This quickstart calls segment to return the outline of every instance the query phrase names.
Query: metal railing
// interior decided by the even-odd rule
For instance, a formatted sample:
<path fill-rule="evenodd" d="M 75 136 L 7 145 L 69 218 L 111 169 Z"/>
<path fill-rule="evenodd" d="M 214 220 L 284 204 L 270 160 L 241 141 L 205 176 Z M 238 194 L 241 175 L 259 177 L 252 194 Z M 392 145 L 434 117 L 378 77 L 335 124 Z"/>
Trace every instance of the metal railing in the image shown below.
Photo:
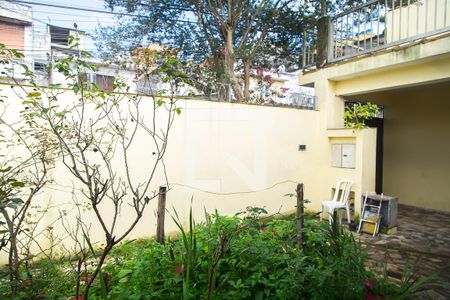
<path fill-rule="evenodd" d="M 315 110 L 316 108 L 316 96 L 304 93 L 298 92 L 290 92 L 287 98 L 286 104 L 287 106 L 291 106 L 297 108 Z"/>
<path fill-rule="evenodd" d="M 305 69 L 314 67 L 316 64 L 318 39 L 317 26 L 304 30 L 303 35 L 301 59 L 302 61 L 302 67 Z"/>
<path fill-rule="evenodd" d="M 409 42 L 450 30 L 450 0 L 373 0 L 330 18 L 329 26 L 330 30 L 328 45 L 328 62 L 337 61 L 357 55 L 375 51 Z"/>

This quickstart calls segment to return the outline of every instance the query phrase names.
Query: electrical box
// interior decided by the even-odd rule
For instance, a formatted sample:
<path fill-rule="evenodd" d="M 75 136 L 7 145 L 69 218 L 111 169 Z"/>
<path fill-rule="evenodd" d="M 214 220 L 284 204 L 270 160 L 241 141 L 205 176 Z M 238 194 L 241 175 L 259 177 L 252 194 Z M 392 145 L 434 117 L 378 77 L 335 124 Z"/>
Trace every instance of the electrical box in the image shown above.
<path fill-rule="evenodd" d="M 332 166 L 334 167 L 338 167 L 338 168 L 342 167 L 342 144 L 332 144 Z"/>
<path fill-rule="evenodd" d="M 355 162 L 356 146 L 355 144 L 345 143 L 347 144 L 332 144 L 332 165 L 333 167 L 344 168 L 355 168 L 356 164 Z"/>
<path fill-rule="evenodd" d="M 342 144 L 342 168 L 355 168 L 355 155 L 356 145 L 354 144 Z"/>

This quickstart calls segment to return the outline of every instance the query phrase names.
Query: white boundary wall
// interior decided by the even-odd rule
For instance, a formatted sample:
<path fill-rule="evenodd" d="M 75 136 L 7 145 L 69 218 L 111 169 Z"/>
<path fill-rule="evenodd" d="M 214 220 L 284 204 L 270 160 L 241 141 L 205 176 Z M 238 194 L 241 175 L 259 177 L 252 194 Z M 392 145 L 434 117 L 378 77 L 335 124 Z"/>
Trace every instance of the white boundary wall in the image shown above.
<path fill-rule="evenodd" d="M 317 138 L 318 126 L 318 111 L 240 104 L 222 103 L 198 100 L 179 100 L 178 105 L 183 108 L 181 115 L 177 116 L 170 134 L 170 139 L 165 161 L 169 182 L 173 184 L 167 196 L 167 207 L 170 211 L 175 207 L 183 222 L 187 222 L 191 199 L 195 219 L 198 223 L 204 219 L 204 211 L 213 212 L 217 209 L 219 213 L 231 215 L 244 210 L 248 206 L 265 207 L 270 213 L 290 211 L 295 209 L 296 198 L 284 196 L 295 191 L 296 182 L 305 183 L 305 199 L 317 199 L 319 179 L 314 174 L 319 158 L 315 153 L 319 153 L 318 149 L 321 143 Z M 77 200 L 83 200 L 79 184 L 60 163 L 51 171 L 55 183 L 44 189 L 37 200 L 41 205 L 50 202 L 52 207 L 40 224 L 42 231 L 51 224 L 54 237 L 67 240 L 65 229 L 56 221 L 62 211 L 66 211 L 68 224 L 76 222 L 76 217 L 71 190 L 75 186 Z M 133 175 L 136 179 L 147 174 L 146 164 L 151 160 L 153 149 L 149 148 L 148 136 L 138 136 L 137 145 L 133 150 L 131 165 Z M 144 216 L 129 238 L 148 237 L 154 235 L 156 230 L 155 212 L 157 203 L 155 198 L 146 210 Z M 105 238 L 91 211 L 81 211 L 85 222 L 93 224 L 90 233 L 95 241 L 100 241 Z M 0 87 L 0 94 L 8 97 L 7 101 L 20 109 L 20 101 L 6 84 Z M 165 183 L 162 169 L 153 182 L 152 191 Z M 133 211 L 124 204 L 120 224 L 124 224 L 132 219 L 126 216 Z M 166 233 L 176 230 L 174 222 L 166 215 Z M 298 151 L 299 144 L 306 144 L 306 151 Z M 63 97 L 70 102 L 71 92 L 67 91 Z M 107 221 L 112 216 L 112 212 L 107 214 Z"/>

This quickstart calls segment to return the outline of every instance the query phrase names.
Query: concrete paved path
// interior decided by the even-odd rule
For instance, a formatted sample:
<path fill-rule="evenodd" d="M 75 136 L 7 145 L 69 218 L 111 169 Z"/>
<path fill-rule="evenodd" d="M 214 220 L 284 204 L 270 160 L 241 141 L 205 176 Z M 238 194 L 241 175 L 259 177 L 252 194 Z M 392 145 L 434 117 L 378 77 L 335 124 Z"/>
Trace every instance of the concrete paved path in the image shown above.
<path fill-rule="evenodd" d="M 418 260 L 416 265 L 419 273 L 423 275 L 428 275 L 434 272 L 440 272 L 439 282 L 447 286 L 441 287 L 434 287 L 428 292 L 421 294 L 420 298 L 437 300 L 438 299 L 450 299 L 450 213 L 432 211 L 404 205 L 399 205 L 398 210 L 398 229 L 397 233 L 390 235 L 381 234 L 374 238 L 368 234 L 355 235 L 356 239 L 360 239 L 363 247 L 370 255 L 369 266 L 382 269 L 386 262 L 389 276 L 393 278 L 401 278 L 406 262 L 410 266 Z"/>

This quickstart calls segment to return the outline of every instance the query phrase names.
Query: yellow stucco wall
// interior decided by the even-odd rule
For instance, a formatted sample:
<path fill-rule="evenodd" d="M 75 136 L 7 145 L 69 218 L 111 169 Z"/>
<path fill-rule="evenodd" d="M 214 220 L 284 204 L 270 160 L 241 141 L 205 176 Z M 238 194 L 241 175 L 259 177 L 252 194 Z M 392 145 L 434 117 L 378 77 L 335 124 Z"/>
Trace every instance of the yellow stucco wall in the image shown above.
<path fill-rule="evenodd" d="M 424 1 L 417 1 L 409 5 L 402 4 L 405 6 L 395 8 L 394 10 L 390 9 L 386 14 L 386 31 L 385 35 L 388 43 L 416 35 L 442 28 L 450 25 L 450 19 L 446 16 L 450 16 L 450 6 L 446 4 L 446 0 L 426 0 Z"/>
<path fill-rule="evenodd" d="M 440 210 L 450 211 L 450 100 L 450 82 L 438 88 L 430 88 L 424 89 L 420 88 L 397 92 L 393 94 L 386 111 L 385 136 L 384 176 L 383 183 L 386 194 L 398 195 L 401 203 Z"/>
<path fill-rule="evenodd" d="M 338 180 L 347 178 L 354 181 L 353 191 L 358 199 L 362 191 L 373 190 L 372 183 L 367 183 L 362 180 L 364 164 L 371 163 L 375 160 L 364 155 L 375 134 L 375 130 L 347 130 L 327 131 L 327 108 L 333 103 L 322 97 L 321 102 L 322 109 L 317 111 L 193 100 L 178 100 L 183 112 L 174 122 L 165 159 L 171 189 L 167 196 L 167 209 L 175 207 L 183 223 L 187 222 L 191 204 L 195 218 L 199 223 L 204 217 L 204 211 L 213 212 L 217 209 L 220 214 L 232 215 L 250 206 L 264 207 L 271 213 L 295 210 L 296 198 L 284 196 L 295 192 L 296 182 L 304 183 L 305 198 L 312 202 L 307 204 L 308 210 L 319 211 L 322 201 L 331 199 L 333 188 Z M 81 201 L 83 197 L 79 190 L 80 186 L 58 162 L 51 172 L 55 181 L 40 194 L 38 201 L 42 204 L 51 203 L 52 207 L 40 225 L 40 230 L 51 224 L 55 238 L 67 236 L 58 220 L 62 211 L 66 211 L 68 224 L 75 222 L 77 211 L 74 207 L 74 200 Z M 153 151 L 148 137 L 141 132 L 132 150 L 130 163 L 133 180 L 144 178 L 148 173 Z M 331 141 L 352 140 L 356 145 L 356 167 L 352 169 L 331 168 Z M 146 210 L 141 221 L 132 233 L 129 238 L 152 236 L 156 231 L 155 199 Z M 103 234 L 92 212 L 82 210 L 84 221 L 92 224 L 92 241 L 102 241 Z M 0 93 L 17 113 L 22 107 L 9 85 L 0 85 Z M 155 190 L 165 182 L 160 168 L 150 189 Z M 134 212 L 125 204 L 122 208 L 123 216 L 119 224 L 125 225 L 131 220 L 126 216 Z M 169 215 L 166 220 L 166 233 L 177 229 Z M 106 222 L 111 222 L 112 208 L 105 203 L 102 207 L 106 213 Z M 62 97 L 60 104 L 73 101 L 74 95 L 67 91 Z M 123 162 L 119 157 L 114 163 L 114 169 L 123 174 Z M 306 145 L 306 151 L 299 151 L 299 144 Z M 151 108 L 144 107 L 143 111 L 152 112 Z M 14 114 L 9 114 L 7 118 L 15 119 Z M 71 243 L 70 239 L 65 239 L 65 243 Z M 70 193 L 75 186 L 75 194 Z"/>
<path fill-rule="evenodd" d="M 325 161 L 324 171 L 327 184 L 331 186 L 341 179 L 349 179 L 353 181 L 352 191 L 354 192 L 354 213 L 359 214 L 361 207 L 361 196 L 367 192 L 375 192 L 375 170 L 376 154 L 374 150 L 376 143 L 376 129 L 372 128 L 366 129 L 335 129 L 327 130 L 329 142 L 327 149 L 329 150 L 328 157 Z M 339 168 L 331 166 L 331 145 L 337 143 L 346 143 L 355 144 L 356 149 L 355 158 L 355 168 Z"/>
<path fill-rule="evenodd" d="M 433 209 L 446 211 L 450 211 L 450 187 L 448 183 L 450 178 L 450 108 L 450 81 L 438 84 L 428 85 L 406 89 L 402 89 L 385 92 L 360 95 L 356 98 L 384 105 L 385 109 L 384 132 L 383 189 L 385 194 L 398 196 L 401 203 Z"/>
<path fill-rule="evenodd" d="M 445 56 L 438 57 L 432 61 L 423 61 L 419 63 L 400 66 L 396 68 L 388 70 L 382 70 L 368 74 L 349 79 L 336 82 L 336 93 L 339 95 L 349 95 L 369 91 L 380 91 L 388 89 L 411 86 L 438 81 L 450 77 L 450 56 L 445 55 Z"/>
<path fill-rule="evenodd" d="M 318 97 L 318 108 L 324 112 L 320 115 L 321 128 L 343 128 L 344 97 L 356 100 L 367 100 L 386 105 L 385 120 L 384 193 L 399 196 L 400 202 L 423 207 L 449 211 L 450 207 L 449 201 L 450 155 L 449 99 L 450 63 L 450 36 L 442 35 L 422 42 L 385 51 L 339 63 L 329 65 L 324 68 L 299 75 L 299 83 L 304 85 L 313 83 Z M 355 192 L 373 191 L 374 175 L 375 170 L 374 166 L 376 137 L 369 138 L 360 137 L 360 143 L 366 146 L 363 149 L 362 171 L 355 169 L 353 173 L 348 175 L 358 179 L 355 188 Z M 424 88 L 426 85 L 434 88 Z"/>

